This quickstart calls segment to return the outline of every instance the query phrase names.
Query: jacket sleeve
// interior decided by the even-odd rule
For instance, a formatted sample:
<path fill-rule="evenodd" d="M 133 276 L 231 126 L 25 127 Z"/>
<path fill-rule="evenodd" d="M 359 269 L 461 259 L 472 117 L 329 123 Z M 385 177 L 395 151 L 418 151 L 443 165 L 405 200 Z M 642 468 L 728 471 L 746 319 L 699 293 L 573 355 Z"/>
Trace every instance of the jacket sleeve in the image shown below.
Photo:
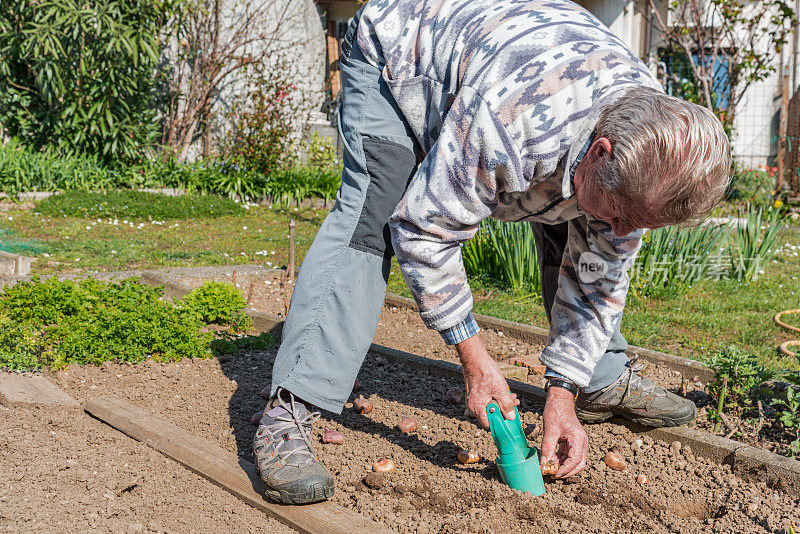
<path fill-rule="evenodd" d="M 597 363 L 604 353 L 613 332 L 613 325 L 621 319 L 629 285 L 628 270 L 633 264 L 641 244 L 644 229 L 638 229 L 623 237 L 616 237 L 608 223 L 587 215 L 569 221 L 567 244 L 562 261 L 558 288 L 551 311 L 551 321 L 548 344 L 539 358 L 550 369 L 572 380 L 580 387 L 587 387 Z"/>
<path fill-rule="evenodd" d="M 521 175 L 518 149 L 499 120 L 478 93 L 465 85 L 460 91 L 445 116 L 439 136 L 419 168 L 389 222 L 393 246 L 403 275 L 420 309 L 420 315 L 429 328 L 443 331 L 465 320 L 472 307 L 472 298 L 461 256 L 460 245 L 474 236 L 481 220 L 489 216 L 496 205 L 497 192 L 507 178 Z"/>

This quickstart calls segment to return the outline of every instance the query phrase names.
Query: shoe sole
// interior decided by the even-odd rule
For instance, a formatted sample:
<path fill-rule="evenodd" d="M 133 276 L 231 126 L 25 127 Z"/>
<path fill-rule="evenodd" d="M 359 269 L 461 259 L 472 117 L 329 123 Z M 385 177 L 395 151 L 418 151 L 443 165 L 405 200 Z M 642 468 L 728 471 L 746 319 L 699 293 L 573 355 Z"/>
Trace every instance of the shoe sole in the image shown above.
<path fill-rule="evenodd" d="M 299 492 L 291 492 L 284 490 L 279 490 L 265 489 L 266 495 L 273 500 L 285 504 L 307 504 L 324 501 L 331 498 L 334 493 L 334 484 L 328 485 L 321 482 L 310 485 L 305 491 Z"/>
<path fill-rule="evenodd" d="M 651 427 L 673 427 L 683 425 L 693 421 L 696 417 L 696 410 L 687 413 L 676 417 L 667 416 L 655 417 L 640 417 L 626 410 L 618 410 L 612 409 L 608 411 L 596 412 L 581 410 L 576 410 L 576 414 L 579 420 L 588 424 L 594 424 L 604 422 L 616 415 L 624 418 L 641 425 Z"/>

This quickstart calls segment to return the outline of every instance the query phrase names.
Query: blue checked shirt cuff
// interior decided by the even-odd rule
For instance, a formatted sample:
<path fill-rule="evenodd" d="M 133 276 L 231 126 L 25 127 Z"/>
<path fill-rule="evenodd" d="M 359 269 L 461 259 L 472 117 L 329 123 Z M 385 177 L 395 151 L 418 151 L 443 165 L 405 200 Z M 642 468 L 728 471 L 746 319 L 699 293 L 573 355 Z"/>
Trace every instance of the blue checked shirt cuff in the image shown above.
<path fill-rule="evenodd" d="M 439 332 L 444 341 L 447 345 L 454 345 L 462 342 L 477 334 L 480 330 L 480 329 L 471 312 L 469 312 L 466 318 L 460 323 L 445 330 Z"/>

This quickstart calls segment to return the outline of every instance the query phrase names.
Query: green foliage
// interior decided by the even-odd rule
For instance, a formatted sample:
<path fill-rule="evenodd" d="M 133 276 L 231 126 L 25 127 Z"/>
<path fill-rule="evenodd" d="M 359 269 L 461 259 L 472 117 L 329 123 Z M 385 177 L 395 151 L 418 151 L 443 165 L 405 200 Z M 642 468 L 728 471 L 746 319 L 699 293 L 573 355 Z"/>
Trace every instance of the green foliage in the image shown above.
<path fill-rule="evenodd" d="M 267 176 L 245 170 L 237 164 L 222 164 L 218 162 L 213 164 L 214 172 L 199 171 L 188 176 L 189 180 L 181 185 L 187 187 L 190 192 L 199 192 L 205 194 L 217 194 L 243 200 L 258 200 L 265 199 L 280 205 L 288 205 L 306 198 L 319 197 L 329 200 L 334 197 L 341 183 L 341 169 L 321 169 L 308 166 L 275 169 Z"/>
<path fill-rule="evenodd" d="M 686 291 L 695 283 L 708 275 L 719 244 L 724 240 L 729 229 L 727 225 L 717 226 L 708 225 L 684 229 L 669 227 L 648 231 L 643 238 L 643 243 L 631 273 L 631 287 L 636 293 L 651 296 L 661 296 L 667 294 L 678 294 Z"/>
<path fill-rule="evenodd" d="M 772 404 L 777 410 L 777 415 L 778 419 L 787 431 L 794 433 L 795 438 L 790 445 L 790 451 L 793 456 L 800 456 L 800 394 L 792 386 L 786 389 L 786 399 L 778 399 Z"/>
<path fill-rule="evenodd" d="M 212 351 L 217 355 L 234 354 L 241 350 L 248 351 L 263 351 L 272 347 L 274 343 L 273 335 L 267 332 L 262 332 L 261 334 L 252 336 L 244 336 L 232 338 L 223 338 L 217 339 L 211 342 Z"/>
<path fill-rule="evenodd" d="M 223 325 L 230 325 L 234 331 L 243 331 L 249 328 L 252 323 L 249 317 L 243 313 L 246 303 L 240 290 L 231 284 L 226 282 L 206 281 L 199 287 L 190 292 L 185 298 L 186 308 L 192 311 L 205 323 Z"/>
<path fill-rule="evenodd" d="M 778 245 L 778 241 L 784 226 L 783 216 L 780 209 L 756 207 L 748 204 L 743 214 L 746 224 L 737 226 L 733 234 L 734 245 L 731 249 L 732 273 L 735 278 L 748 281 L 753 280 L 764 266 L 773 256 Z"/>
<path fill-rule="evenodd" d="M 321 136 L 315 131 L 310 138 L 307 150 L 309 166 L 317 169 L 335 171 L 341 174 L 342 168 L 336 149 L 330 139 Z"/>
<path fill-rule="evenodd" d="M 211 218 L 240 213 L 244 210 L 240 205 L 229 199 L 216 196 L 169 196 L 161 194 L 136 191 L 113 191 L 97 193 L 80 191 L 74 191 L 51 196 L 37 205 L 37 212 L 53 217 L 113 218 L 135 220 L 152 218 L 157 221 L 180 219 L 185 220 L 192 218 Z"/>
<path fill-rule="evenodd" d="M 713 421 L 719 421 L 719 413 L 728 413 L 739 416 L 752 412 L 756 405 L 756 401 L 765 396 L 768 391 L 762 384 L 766 381 L 774 378 L 775 372 L 759 364 L 756 355 L 743 351 L 735 346 L 731 346 L 715 353 L 706 363 L 715 373 L 715 380 L 707 385 L 707 390 L 716 400 L 716 407 L 709 410 L 709 419 Z"/>
<path fill-rule="evenodd" d="M 777 171 L 776 167 L 771 168 L 767 167 L 763 170 L 758 168 L 743 168 L 735 164 L 732 173 L 731 182 L 727 192 L 727 199 L 733 201 L 748 202 L 756 204 L 766 204 L 771 201 L 775 183 L 775 175 Z"/>
<path fill-rule="evenodd" d="M 526 289 L 536 294 L 540 293 L 540 276 L 532 228 L 527 222 L 517 223 L 505 223 L 491 219 L 485 219 L 473 239 L 462 247 L 462 255 L 467 273 L 473 275 L 484 275 L 514 290 Z"/>
<path fill-rule="evenodd" d="M 302 99 L 295 96 L 298 87 L 293 83 L 293 71 L 288 60 L 281 56 L 275 59 L 268 69 L 254 65 L 246 74 L 247 89 L 240 93 L 226 117 L 232 125 L 232 131 L 226 138 L 227 142 L 223 144 L 222 151 L 225 161 L 246 171 L 265 177 L 282 167 L 292 166 L 296 158 L 296 141 L 293 136 L 293 126 L 302 112 Z"/>
<path fill-rule="evenodd" d="M 26 148 L 15 139 L 0 147 L 0 192 L 12 198 L 25 191 L 93 191 L 138 188 L 173 187 L 186 189 L 191 193 L 226 196 L 231 199 L 248 200 L 267 199 L 279 204 L 289 204 L 310 197 L 333 198 L 341 183 L 341 168 L 308 166 L 276 169 L 267 176 L 247 170 L 236 162 L 205 160 L 194 163 L 182 164 L 173 159 L 165 161 L 146 161 L 137 165 L 104 167 L 98 159 L 85 155 L 64 156 L 49 148 L 39 152 Z M 223 205 L 213 200 L 205 201 L 195 199 L 190 202 L 196 206 L 214 203 L 216 208 Z"/>
<path fill-rule="evenodd" d="M 186 357 L 205 357 L 209 355 L 210 333 L 200 333 L 202 324 L 195 313 L 179 309 L 158 299 L 164 289 L 141 285 L 130 279 L 117 283 L 106 283 L 90 279 L 78 281 L 58 281 L 53 278 L 43 282 L 36 278 L 31 282 L 23 282 L 5 289 L 0 301 L 0 325 L 4 326 L 0 335 L 0 367 L 15 369 L 60 368 L 72 363 L 100 364 L 104 361 L 135 362 L 150 358 L 159 361 L 176 361 Z"/>
<path fill-rule="evenodd" d="M 181 0 L 93 0 L 87 3 L 76 0 L 5 0 L 0 15 L 0 99 L 0 121 L 9 134 L 36 148 L 51 146 L 66 154 L 86 153 L 96 155 L 105 162 L 140 159 L 143 148 L 152 142 L 156 133 L 158 72 L 162 35 L 181 7 Z"/>
<path fill-rule="evenodd" d="M 40 152 L 25 147 L 17 140 L 13 139 L 0 147 L 0 192 L 14 199 L 20 192 L 31 191 L 84 190 L 111 188 L 150 187 L 158 185 L 158 181 L 152 176 L 129 167 L 113 169 L 105 168 L 96 157 L 88 155 L 61 155 L 51 146 Z"/>

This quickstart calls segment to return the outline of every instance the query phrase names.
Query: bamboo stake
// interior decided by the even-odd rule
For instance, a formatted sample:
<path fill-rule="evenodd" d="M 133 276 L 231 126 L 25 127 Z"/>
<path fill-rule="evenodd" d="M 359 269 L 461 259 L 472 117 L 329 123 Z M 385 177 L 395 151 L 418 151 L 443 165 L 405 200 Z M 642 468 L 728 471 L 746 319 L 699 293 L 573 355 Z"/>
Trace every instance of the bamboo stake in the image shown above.
<path fill-rule="evenodd" d="M 776 184 L 775 189 L 775 195 L 780 195 L 783 189 L 785 161 L 786 157 L 786 151 L 787 145 L 786 140 L 788 128 L 789 89 L 789 75 L 788 73 L 783 76 L 782 93 L 782 101 L 779 128 L 779 150 L 777 162 Z"/>
<path fill-rule="evenodd" d="M 295 229 L 296 223 L 294 219 L 289 220 L 289 256 L 287 268 L 287 281 L 294 279 L 295 274 Z"/>

